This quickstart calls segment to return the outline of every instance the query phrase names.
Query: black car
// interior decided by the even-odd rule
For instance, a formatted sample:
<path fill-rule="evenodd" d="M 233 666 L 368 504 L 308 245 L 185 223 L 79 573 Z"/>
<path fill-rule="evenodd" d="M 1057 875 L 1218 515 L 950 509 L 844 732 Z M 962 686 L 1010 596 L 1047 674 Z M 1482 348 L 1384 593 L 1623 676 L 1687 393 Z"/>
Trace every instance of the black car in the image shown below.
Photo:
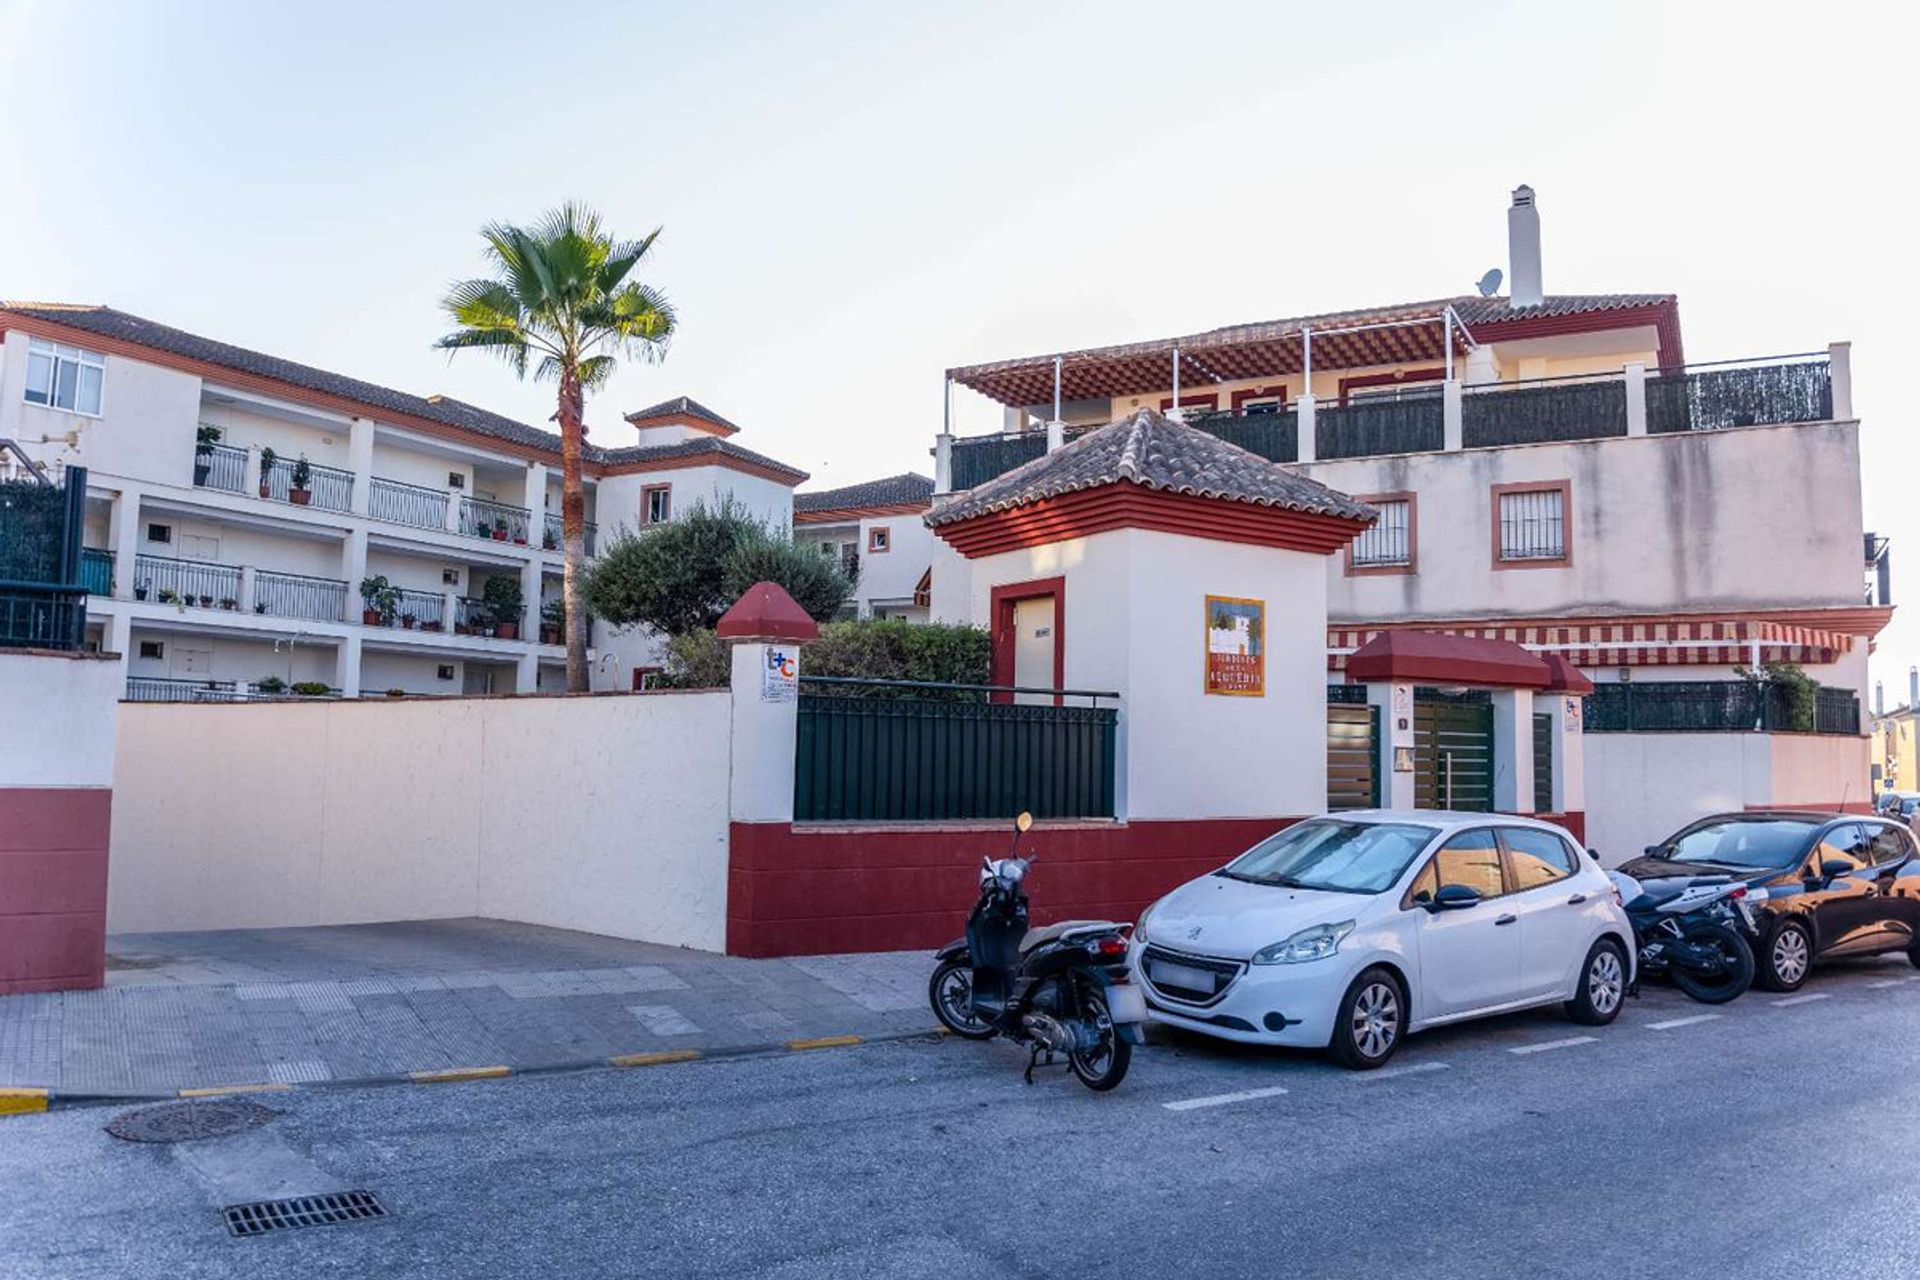
<path fill-rule="evenodd" d="M 1774 991 L 1793 991 L 1803 984 L 1815 960 L 1902 951 L 1920 967 L 1920 850 L 1906 824 L 1896 819 L 1787 811 L 1753 811 L 1702 818 L 1619 869 L 1652 887 L 1682 877 L 1731 874 L 1749 885 L 1740 907 L 1749 926 L 1756 963 L 1755 984 Z"/>

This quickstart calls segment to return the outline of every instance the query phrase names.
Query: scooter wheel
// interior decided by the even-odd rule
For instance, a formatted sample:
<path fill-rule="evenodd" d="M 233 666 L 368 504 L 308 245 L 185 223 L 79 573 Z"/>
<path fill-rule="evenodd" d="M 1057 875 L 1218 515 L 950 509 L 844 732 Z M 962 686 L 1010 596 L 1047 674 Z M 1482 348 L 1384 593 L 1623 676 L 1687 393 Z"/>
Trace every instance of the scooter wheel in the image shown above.
<path fill-rule="evenodd" d="M 1723 959 L 1722 972 L 1712 976 L 1696 974 L 1678 965 L 1672 967 L 1671 976 L 1675 986 L 1691 998 L 1704 1003 L 1717 1004 L 1730 1002 L 1746 992 L 1754 980 L 1756 968 L 1755 958 L 1746 940 L 1733 930 L 1717 924 L 1698 922 L 1685 929 L 1685 940 L 1696 945 L 1711 945 L 1718 950 Z"/>
<path fill-rule="evenodd" d="M 1100 1029 L 1100 1039 L 1096 1045 L 1086 1050 L 1075 1049 L 1069 1052 L 1069 1065 L 1074 1075 L 1083 1085 L 1097 1092 L 1109 1091 L 1121 1084 L 1129 1069 L 1132 1045 L 1120 1036 L 1118 1028 L 1112 1023 L 1105 997 L 1095 989 L 1083 992 L 1082 1000 L 1084 1011 Z"/>
<path fill-rule="evenodd" d="M 956 960 L 946 960 L 937 967 L 929 981 L 929 999 L 937 1019 L 948 1032 L 964 1039 L 980 1041 L 991 1039 L 995 1032 L 977 1017 L 972 1007 L 972 974 L 970 965 Z"/>

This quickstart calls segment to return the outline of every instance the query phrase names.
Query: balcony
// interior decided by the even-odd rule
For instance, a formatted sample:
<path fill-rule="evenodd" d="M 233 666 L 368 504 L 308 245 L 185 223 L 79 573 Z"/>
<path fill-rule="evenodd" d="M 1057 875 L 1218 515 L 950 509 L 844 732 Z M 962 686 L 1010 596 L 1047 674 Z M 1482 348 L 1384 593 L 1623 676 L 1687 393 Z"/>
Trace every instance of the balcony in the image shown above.
<path fill-rule="evenodd" d="M 266 499 L 342 513 L 351 511 L 354 475 L 351 471 L 274 456 L 270 458 L 263 450 L 259 496 Z M 304 464 L 308 472 L 305 489 L 295 488 L 295 475 Z"/>
<path fill-rule="evenodd" d="M 124 700 L 140 702 L 181 702 L 185 703 L 263 701 L 340 698 L 338 689 L 316 683 L 297 683 L 290 687 L 282 685 L 264 688 L 260 685 L 226 680 L 149 677 L 133 676 L 127 680 Z"/>
<path fill-rule="evenodd" d="M 106 550 L 87 548 L 82 551 L 80 582 L 91 595 L 111 596 L 113 589 L 114 552 Z"/>
<path fill-rule="evenodd" d="M 455 632 L 459 634 L 504 639 L 518 639 L 526 616 L 524 607 L 508 612 L 497 608 L 482 598 L 474 597 L 456 597 Z"/>
<path fill-rule="evenodd" d="M 564 534 L 563 519 L 560 514 L 550 512 L 545 515 L 542 544 L 544 550 L 557 552 L 562 549 Z M 590 558 L 597 554 L 597 524 L 588 520 L 584 524 L 583 553 Z"/>
<path fill-rule="evenodd" d="M 344 618 L 348 585 L 345 581 L 279 572 L 260 570 L 254 574 L 252 607 L 255 614 L 320 621 L 338 622 Z"/>
<path fill-rule="evenodd" d="M 139 554 L 136 558 L 134 590 L 136 599 L 207 609 L 239 610 L 241 603 L 243 570 L 238 566 Z"/>
<path fill-rule="evenodd" d="M 1457 431 L 1458 448 L 1475 449 L 1828 421 L 1836 417 L 1832 352 L 1592 376 L 1461 386 L 1457 409 L 1441 383 L 1374 395 L 1356 394 L 1345 403 L 1297 404 L 1281 411 L 1193 414 L 1189 424 L 1275 462 L 1322 461 L 1444 451 Z M 953 440 L 950 465 L 953 490 L 966 490 L 1045 454 L 1045 433 L 1036 431 Z M 1300 445 L 1304 419 L 1312 424 L 1312 453 L 1303 459 Z M 1068 427 L 1063 436 L 1071 441 L 1092 427 Z"/>
<path fill-rule="evenodd" d="M 244 491 L 249 452 L 244 448 L 215 444 L 201 445 L 196 449 L 193 477 L 195 486 L 238 494 Z"/>
<path fill-rule="evenodd" d="M 371 518 L 427 529 L 446 530 L 450 497 L 447 491 L 423 487 L 376 476 L 371 478 L 369 496 L 369 514 Z"/>
<path fill-rule="evenodd" d="M 464 496 L 460 501 L 459 518 L 459 533 L 481 539 L 525 545 L 528 541 L 531 513 L 527 508 Z"/>

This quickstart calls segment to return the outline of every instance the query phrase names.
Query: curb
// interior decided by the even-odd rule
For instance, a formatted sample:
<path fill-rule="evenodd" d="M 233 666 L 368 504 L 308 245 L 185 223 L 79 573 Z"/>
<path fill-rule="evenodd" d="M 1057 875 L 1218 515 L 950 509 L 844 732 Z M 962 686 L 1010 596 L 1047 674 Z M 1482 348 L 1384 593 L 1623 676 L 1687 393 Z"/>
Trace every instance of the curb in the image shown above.
<path fill-rule="evenodd" d="M 516 1068 L 508 1065 L 459 1067 L 295 1084 L 280 1082 L 250 1082 L 143 1093 L 71 1093 L 43 1087 L 0 1087 L 0 1117 L 73 1109 L 269 1093 L 311 1092 L 396 1085 L 464 1083 L 517 1077 L 608 1072 L 693 1062 L 720 1062 L 945 1037 L 945 1028 L 936 1027 L 875 1035 L 837 1035 L 724 1047 L 711 1050 L 684 1049 L 643 1052 Z"/>

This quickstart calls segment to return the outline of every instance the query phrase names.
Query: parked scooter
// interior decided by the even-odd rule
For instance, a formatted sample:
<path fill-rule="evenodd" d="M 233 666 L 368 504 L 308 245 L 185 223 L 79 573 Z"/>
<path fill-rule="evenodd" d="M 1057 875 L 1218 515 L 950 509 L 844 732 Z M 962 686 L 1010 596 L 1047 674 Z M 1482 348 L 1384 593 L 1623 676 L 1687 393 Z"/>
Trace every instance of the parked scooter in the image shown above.
<path fill-rule="evenodd" d="M 930 1001 L 940 1022 L 957 1037 L 985 1041 L 1000 1035 L 1029 1047 L 1028 1084 L 1036 1066 L 1052 1064 L 1062 1054 L 1074 1075 L 1089 1088 L 1103 1092 L 1118 1086 L 1129 1068 L 1132 1045 L 1143 1041 L 1144 995 L 1127 980 L 1125 924 L 1103 921 L 1069 921 L 1029 930 L 1029 903 L 1022 884 L 1034 858 L 1019 856 L 1019 839 L 1032 826 L 1032 815 L 1022 812 L 1016 820 L 1012 856 L 999 860 L 983 859 L 979 897 L 969 917 L 965 937 L 940 950 L 929 986 Z"/>
<path fill-rule="evenodd" d="M 1651 887 L 1619 870 L 1608 871 L 1636 933 L 1640 972 L 1666 972 L 1679 989 L 1695 1000 L 1716 1005 L 1734 1000 L 1751 986 L 1756 963 L 1746 935 L 1751 927 L 1741 914 L 1740 901 L 1749 893 L 1748 886 L 1728 875 L 1709 875 L 1655 882 Z"/>

